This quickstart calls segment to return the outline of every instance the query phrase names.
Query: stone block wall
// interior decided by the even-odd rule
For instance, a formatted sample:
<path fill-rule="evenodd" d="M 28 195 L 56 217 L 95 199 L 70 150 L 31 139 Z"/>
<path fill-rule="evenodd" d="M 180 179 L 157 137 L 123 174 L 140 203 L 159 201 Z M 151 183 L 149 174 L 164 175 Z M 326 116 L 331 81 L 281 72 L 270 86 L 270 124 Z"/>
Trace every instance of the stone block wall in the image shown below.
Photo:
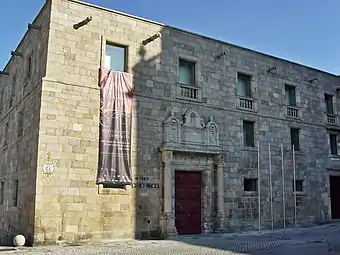
<path fill-rule="evenodd" d="M 35 118 L 35 140 L 39 136 L 36 168 L 36 189 L 34 219 L 36 243 L 53 243 L 57 241 L 83 241 L 95 239 L 129 238 L 156 235 L 159 230 L 159 219 L 163 209 L 162 189 L 146 189 L 142 188 L 110 189 L 97 186 L 95 182 L 97 170 L 99 137 L 99 69 L 103 64 L 105 41 L 128 46 L 128 72 L 133 73 L 134 97 L 134 107 L 132 145 L 132 169 L 134 175 L 147 176 L 162 184 L 162 166 L 159 149 L 163 141 L 163 122 L 169 115 L 171 109 L 178 116 L 191 109 L 201 113 L 205 119 L 212 115 L 219 128 L 220 143 L 225 161 L 224 176 L 225 189 L 224 202 L 224 231 L 258 227 L 258 194 L 243 192 L 243 177 L 257 177 L 257 149 L 243 146 L 243 120 L 255 121 L 255 142 L 260 141 L 261 207 L 261 226 L 270 226 L 268 144 L 271 143 L 275 227 L 282 227 L 283 218 L 282 199 L 281 155 L 280 144 L 284 145 L 284 165 L 286 181 L 286 216 L 288 225 L 294 223 L 294 212 L 292 186 L 292 152 L 290 148 L 290 126 L 301 128 L 300 144 L 302 151 L 296 154 L 296 174 L 305 180 L 305 193 L 299 195 L 298 222 L 302 223 L 329 218 L 328 189 L 328 177 L 325 166 L 329 154 L 327 133 L 324 123 L 324 93 L 335 93 L 335 85 L 340 79 L 336 76 L 222 42 L 74 0 L 52 0 L 50 10 L 49 29 L 46 74 L 41 83 L 41 94 L 36 94 L 41 100 L 41 104 L 34 104 L 35 113 L 40 112 L 39 128 Z M 196 81 L 201 97 L 197 100 L 188 101 L 178 96 L 178 61 L 180 57 L 196 62 Z M 253 112 L 237 109 L 236 85 L 237 71 L 252 75 L 252 94 L 257 107 Z M 285 118 L 284 89 L 285 82 L 297 86 L 297 101 L 302 117 L 296 120 Z M 45 176 L 40 166 L 49 153 L 57 166 L 52 176 Z M 214 202 L 204 203 L 209 230 L 213 224 Z M 162 37 L 145 46 L 140 45 L 142 41 L 160 31 Z M 76 30 L 72 26 L 88 17 L 93 17 L 88 24 Z M 29 147 L 34 149 L 34 136 Z M 313 78 L 318 78 L 318 82 L 308 82 Z M 226 52 L 225 56 L 217 58 L 222 52 Z M 274 65 L 276 70 L 267 72 Z M 181 161 L 184 167 L 189 164 Z"/>
<path fill-rule="evenodd" d="M 27 238 L 27 243 L 32 243 L 34 234 L 34 215 L 37 161 L 41 92 L 42 78 L 45 74 L 50 11 L 47 3 L 32 23 L 37 29 L 29 29 L 15 50 L 20 56 L 16 55 L 12 56 L 3 71 L 9 74 L 0 76 L 0 172 L 0 184 L 4 185 L 3 194 L 0 194 L 3 200 L 0 206 L 0 244 L 12 244 L 13 235 L 22 234 Z M 29 76 L 29 66 L 28 62 L 31 57 L 31 71 Z"/>

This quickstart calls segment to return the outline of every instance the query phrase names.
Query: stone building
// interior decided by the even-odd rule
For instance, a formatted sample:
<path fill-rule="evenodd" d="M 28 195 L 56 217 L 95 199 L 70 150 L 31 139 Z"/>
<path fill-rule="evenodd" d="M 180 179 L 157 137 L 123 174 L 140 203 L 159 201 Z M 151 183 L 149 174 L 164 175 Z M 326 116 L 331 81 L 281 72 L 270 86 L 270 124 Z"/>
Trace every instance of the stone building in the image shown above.
<path fill-rule="evenodd" d="M 324 221 L 340 217 L 336 195 L 339 184 L 337 172 L 340 168 L 337 138 L 339 131 L 337 110 L 340 106 L 337 89 L 340 80 L 338 76 L 234 45 L 144 19 L 75 0 L 48 0 L 28 29 L 0 76 L 0 211 L 1 237 L 20 233 L 26 236 L 29 244 L 87 241 L 95 239 L 130 238 L 147 238 L 151 236 L 236 231 L 240 229 L 279 228 Z M 96 183 L 98 163 L 100 103 L 99 72 L 101 68 L 133 74 L 133 96 L 131 156 L 132 185 L 113 186 Z"/>

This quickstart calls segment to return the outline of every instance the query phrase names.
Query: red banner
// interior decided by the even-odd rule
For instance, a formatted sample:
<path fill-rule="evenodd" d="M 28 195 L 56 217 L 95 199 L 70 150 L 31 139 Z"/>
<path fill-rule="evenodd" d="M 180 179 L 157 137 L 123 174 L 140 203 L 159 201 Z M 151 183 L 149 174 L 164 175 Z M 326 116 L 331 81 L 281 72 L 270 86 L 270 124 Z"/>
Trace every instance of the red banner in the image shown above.
<path fill-rule="evenodd" d="M 100 95 L 101 99 L 100 112 L 100 133 L 99 156 L 98 172 L 97 179 L 97 184 L 102 184 L 106 183 L 115 184 L 132 184 L 131 167 L 131 135 L 133 95 L 132 90 L 132 74 L 105 69 L 100 69 Z"/>

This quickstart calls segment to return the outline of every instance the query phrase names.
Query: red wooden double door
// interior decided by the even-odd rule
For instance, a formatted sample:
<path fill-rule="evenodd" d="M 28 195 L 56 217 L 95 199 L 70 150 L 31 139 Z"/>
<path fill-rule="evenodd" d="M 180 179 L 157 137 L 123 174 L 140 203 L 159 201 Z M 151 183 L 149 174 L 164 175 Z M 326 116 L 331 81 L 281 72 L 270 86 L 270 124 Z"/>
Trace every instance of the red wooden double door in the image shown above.
<path fill-rule="evenodd" d="M 201 172 L 195 171 L 176 171 L 175 174 L 175 222 L 178 234 L 182 235 L 189 234 L 201 234 L 201 212 L 202 190 L 202 179 Z"/>

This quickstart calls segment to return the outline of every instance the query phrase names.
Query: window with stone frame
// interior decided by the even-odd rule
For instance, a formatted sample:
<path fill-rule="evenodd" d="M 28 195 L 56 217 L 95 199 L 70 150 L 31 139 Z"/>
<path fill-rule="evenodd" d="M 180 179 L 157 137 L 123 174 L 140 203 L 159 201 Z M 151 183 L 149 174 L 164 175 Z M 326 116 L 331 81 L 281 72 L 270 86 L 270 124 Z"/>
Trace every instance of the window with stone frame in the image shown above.
<path fill-rule="evenodd" d="M 1 110 L 4 106 L 4 92 L 2 89 L 0 92 L 0 112 Z"/>
<path fill-rule="evenodd" d="M 244 146 L 250 147 L 254 147 L 255 146 L 254 135 L 254 122 L 248 121 L 243 121 L 243 142 Z"/>
<path fill-rule="evenodd" d="M 13 183 L 13 189 L 12 193 L 13 197 L 13 206 L 16 207 L 18 206 L 18 198 L 19 184 L 18 180 L 14 180 Z"/>
<path fill-rule="evenodd" d="M 188 60 L 179 59 L 179 83 L 184 85 L 191 86 L 195 86 L 195 64 L 194 62 L 186 61 Z"/>
<path fill-rule="evenodd" d="M 285 88 L 285 103 L 286 105 L 295 107 L 296 105 L 296 90 L 295 86 L 287 85 L 286 83 Z"/>
<path fill-rule="evenodd" d="M 18 116 L 16 117 L 18 117 L 17 128 L 17 137 L 20 138 L 23 136 L 23 123 L 24 125 L 23 119 L 24 117 L 23 110 L 22 110 L 18 112 Z"/>
<path fill-rule="evenodd" d="M 8 144 L 9 134 L 9 122 L 7 122 L 5 127 L 4 134 L 5 132 L 4 139 L 4 148 L 7 148 Z"/>
<path fill-rule="evenodd" d="M 12 76 L 12 84 L 10 86 L 10 98 L 13 98 L 15 96 L 15 92 L 16 88 L 17 78 L 15 74 Z"/>
<path fill-rule="evenodd" d="M 27 78 L 31 78 L 32 72 L 32 58 L 30 55 L 27 59 L 27 67 L 26 72 L 27 72 L 26 74 Z"/>
<path fill-rule="evenodd" d="M 257 192 L 258 186 L 258 179 L 256 178 L 244 178 L 244 191 L 251 192 Z"/>
<path fill-rule="evenodd" d="M 338 155 L 338 148 L 337 135 L 335 134 L 329 134 L 330 148 L 331 155 Z"/>
<path fill-rule="evenodd" d="M 251 98 L 251 76 L 249 75 L 244 74 L 240 73 L 237 73 L 237 95 L 241 97 L 244 97 Z"/>
<path fill-rule="evenodd" d="M 294 191 L 299 192 L 303 192 L 303 185 L 304 181 L 302 180 L 295 180 L 295 187 L 294 184 L 294 179 L 293 182 L 293 191 L 296 192 Z"/>
<path fill-rule="evenodd" d="M 0 205 L 3 205 L 4 203 L 4 188 L 5 184 L 3 180 L 0 184 Z"/>
<path fill-rule="evenodd" d="M 333 105 L 333 96 L 331 95 L 325 94 L 324 97 L 325 99 L 326 113 L 331 114 L 335 113 L 334 112 Z"/>
<path fill-rule="evenodd" d="M 300 141 L 299 137 L 300 129 L 296 128 L 290 128 L 291 144 L 291 146 L 292 150 L 294 145 L 294 151 L 299 151 L 300 149 Z"/>
<path fill-rule="evenodd" d="M 106 69 L 108 69 L 121 72 L 126 72 L 127 70 L 127 47 L 125 46 L 108 43 L 106 45 L 105 56 L 104 65 Z"/>

